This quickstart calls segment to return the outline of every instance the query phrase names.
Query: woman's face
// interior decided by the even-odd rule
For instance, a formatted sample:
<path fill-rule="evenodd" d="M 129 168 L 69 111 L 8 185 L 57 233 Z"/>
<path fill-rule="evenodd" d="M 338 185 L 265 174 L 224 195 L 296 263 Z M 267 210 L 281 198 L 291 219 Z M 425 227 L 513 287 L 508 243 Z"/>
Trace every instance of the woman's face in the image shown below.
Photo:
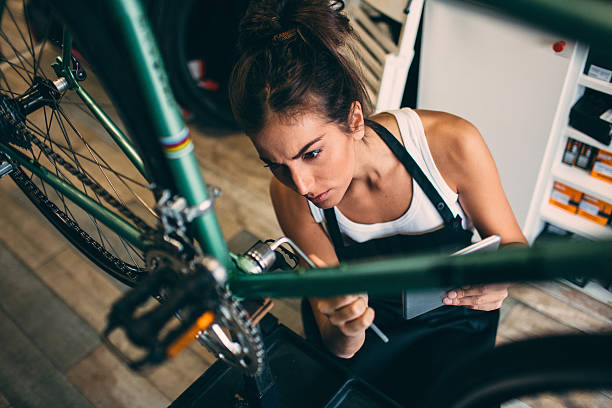
<path fill-rule="evenodd" d="M 276 117 L 268 122 L 262 130 L 251 138 L 261 159 L 279 181 L 321 208 L 331 208 L 341 201 L 351 182 L 355 169 L 355 152 L 354 143 L 359 137 L 355 134 L 347 134 L 337 124 L 328 122 L 316 114 L 306 113 L 290 121 L 280 120 Z"/>

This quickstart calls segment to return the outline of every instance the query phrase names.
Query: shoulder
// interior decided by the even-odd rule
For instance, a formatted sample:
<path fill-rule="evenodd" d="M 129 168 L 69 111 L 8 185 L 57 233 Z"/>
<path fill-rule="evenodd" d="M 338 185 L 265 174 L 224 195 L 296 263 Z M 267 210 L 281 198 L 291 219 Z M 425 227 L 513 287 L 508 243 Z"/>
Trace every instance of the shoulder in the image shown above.
<path fill-rule="evenodd" d="M 470 122 L 458 116 L 444 112 L 425 110 L 415 110 L 422 122 L 430 151 L 435 162 L 442 175 L 453 190 L 457 191 L 457 187 L 465 176 L 470 164 L 482 160 L 490 160 L 490 154 L 482 136 L 476 127 Z"/>

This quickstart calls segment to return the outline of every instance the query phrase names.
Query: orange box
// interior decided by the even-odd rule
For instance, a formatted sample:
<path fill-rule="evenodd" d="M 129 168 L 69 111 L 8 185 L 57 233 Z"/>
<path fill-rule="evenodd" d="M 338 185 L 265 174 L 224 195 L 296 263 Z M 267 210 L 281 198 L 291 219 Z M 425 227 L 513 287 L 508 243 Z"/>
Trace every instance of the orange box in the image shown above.
<path fill-rule="evenodd" d="M 579 191 L 569 187 L 559 182 L 555 181 L 553 185 L 553 189 L 550 196 L 549 203 L 559 207 L 563 209 L 572 213 L 576 213 L 577 209 L 578 203 L 580 203 L 581 199 L 583 193 Z"/>
<path fill-rule="evenodd" d="M 578 207 L 577 214 L 600 225 L 606 225 L 612 213 L 612 205 L 604 201 L 595 198 L 586 194 L 584 194 Z"/>
<path fill-rule="evenodd" d="M 612 153 L 608 152 L 604 150 L 600 150 L 596 158 L 591 172 L 591 176 L 595 177 L 602 180 L 612 183 Z"/>

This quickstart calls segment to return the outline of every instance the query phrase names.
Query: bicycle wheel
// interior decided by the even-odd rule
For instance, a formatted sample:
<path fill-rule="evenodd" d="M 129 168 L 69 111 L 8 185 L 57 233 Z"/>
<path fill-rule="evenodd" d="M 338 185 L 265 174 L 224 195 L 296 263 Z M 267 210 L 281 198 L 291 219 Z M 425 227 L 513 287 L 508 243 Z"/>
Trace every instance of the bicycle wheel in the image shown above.
<path fill-rule="evenodd" d="M 202 124 L 230 130 L 237 130 L 238 126 L 233 117 L 229 100 L 228 87 L 230 73 L 237 58 L 236 49 L 239 22 L 247 7 L 249 0 L 236 0 L 224 3 L 188 0 L 177 3 L 173 1 L 157 0 L 149 4 L 149 12 L 169 75 L 170 82 L 180 104 L 191 113 Z"/>
<path fill-rule="evenodd" d="M 488 351 L 465 356 L 457 356 L 462 359 L 443 373 L 430 390 L 430 397 L 424 407 L 433 408 L 443 407 L 454 408 L 486 408 L 519 397 L 536 395 L 543 392 L 556 392 L 580 390 L 595 390 L 610 389 L 612 385 L 612 354 L 608 351 L 612 340 L 612 333 L 561 335 L 529 339 L 503 345 Z"/>
<path fill-rule="evenodd" d="M 63 53 L 51 34 L 53 19 L 35 18 L 38 13 L 44 15 L 50 11 L 45 3 L 38 1 L 28 3 L 24 0 L 8 0 L 2 14 L 0 30 L 0 117 L 1 141 L 29 157 L 35 163 L 77 188 L 80 192 L 129 222 L 141 233 L 151 232 L 156 223 L 154 208 L 155 198 L 147 180 L 137 171 L 74 91 L 53 84 L 58 79 L 52 67 L 55 57 Z M 110 275 L 131 287 L 143 277 L 145 263 L 143 253 L 80 208 L 60 191 L 31 171 L 17 166 L 10 175 L 26 195 L 59 232 L 92 261 Z M 85 67 L 88 78 L 81 83 L 110 118 L 121 128 L 121 123 L 116 110 L 100 84 L 93 76 L 90 67 Z"/>

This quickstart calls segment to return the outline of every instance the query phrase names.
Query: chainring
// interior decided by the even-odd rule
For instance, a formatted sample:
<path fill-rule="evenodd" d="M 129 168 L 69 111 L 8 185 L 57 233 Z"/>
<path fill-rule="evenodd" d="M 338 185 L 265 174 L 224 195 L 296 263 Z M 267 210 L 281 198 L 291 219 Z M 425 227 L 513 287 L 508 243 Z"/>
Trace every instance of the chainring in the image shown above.
<path fill-rule="evenodd" d="M 234 300 L 230 294 L 224 288 L 221 303 L 215 323 L 205 331 L 199 333 L 197 338 L 210 352 L 230 365 L 243 371 L 252 376 L 259 374 L 263 368 L 265 350 L 259 326 L 251 324 L 246 311 L 238 301 Z"/>
<path fill-rule="evenodd" d="M 258 374 L 262 369 L 264 361 L 264 346 L 259 327 L 251 324 L 246 311 L 238 301 L 232 298 L 231 294 L 225 287 L 225 268 L 217 261 L 212 258 L 185 256 L 185 249 L 189 249 L 190 245 L 177 239 L 170 239 L 165 236 L 165 241 L 149 251 L 146 256 L 147 264 L 151 269 L 162 268 L 168 268 L 180 274 L 207 272 L 215 278 L 219 303 L 216 309 L 216 317 L 214 323 L 206 330 L 198 333 L 197 340 L 218 358 L 252 376 Z M 163 302 L 165 297 L 165 291 L 159 294 L 158 299 Z"/>

